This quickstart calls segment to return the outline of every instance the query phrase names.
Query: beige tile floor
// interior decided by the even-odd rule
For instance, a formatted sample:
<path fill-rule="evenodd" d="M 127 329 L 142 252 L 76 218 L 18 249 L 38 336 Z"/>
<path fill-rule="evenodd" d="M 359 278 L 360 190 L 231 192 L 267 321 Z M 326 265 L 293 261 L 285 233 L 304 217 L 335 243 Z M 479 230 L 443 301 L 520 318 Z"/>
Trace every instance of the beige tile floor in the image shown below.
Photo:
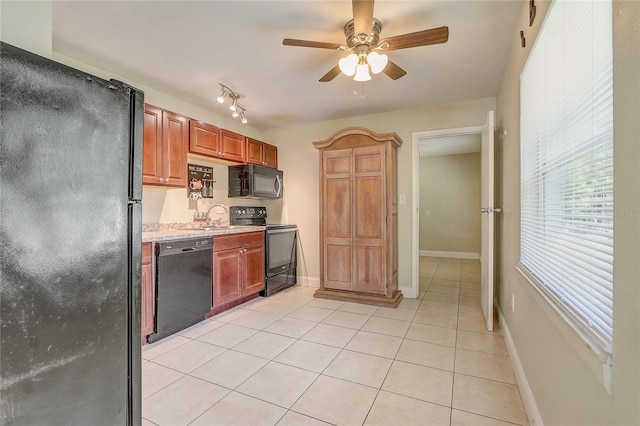
<path fill-rule="evenodd" d="M 480 307 L 479 262 L 474 260 L 420 258 L 420 298 L 404 299 L 396 309 L 313 298 L 313 288 L 295 287 L 266 299 L 260 298 L 143 348 L 143 425 L 394 425 L 527 425 L 527 420 L 501 332 L 486 333 Z"/>

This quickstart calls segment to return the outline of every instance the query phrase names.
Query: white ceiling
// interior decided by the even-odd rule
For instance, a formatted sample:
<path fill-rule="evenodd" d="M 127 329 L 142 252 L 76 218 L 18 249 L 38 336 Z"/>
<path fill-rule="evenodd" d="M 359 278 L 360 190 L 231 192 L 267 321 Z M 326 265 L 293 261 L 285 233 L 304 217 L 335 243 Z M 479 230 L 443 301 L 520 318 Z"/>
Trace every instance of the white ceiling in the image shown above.
<path fill-rule="evenodd" d="M 447 25 L 450 33 L 448 43 L 388 52 L 389 58 L 406 70 L 408 74 L 395 82 L 382 73 L 363 85 L 341 74 L 328 84 L 317 81 L 346 54 L 332 50 L 282 46 L 282 38 L 289 38 L 344 43 L 343 25 L 352 17 L 350 0 L 330 1 L 301 0 L 297 1 L 144 1 L 73 1 L 53 0 L 53 47 L 55 51 L 157 89 L 191 103 L 221 114 L 229 113 L 215 101 L 220 92 L 218 83 L 223 83 L 241 94 L 240 104 L 246 107 L 250 126 L 262 129 L 494 96 L 497 92 L 510 41 L 519 34 L 514 27 L 523 0 L 483 0 L 405 1 L 377 0 L 373 15 L 383 23 L 381 38 Z"/>

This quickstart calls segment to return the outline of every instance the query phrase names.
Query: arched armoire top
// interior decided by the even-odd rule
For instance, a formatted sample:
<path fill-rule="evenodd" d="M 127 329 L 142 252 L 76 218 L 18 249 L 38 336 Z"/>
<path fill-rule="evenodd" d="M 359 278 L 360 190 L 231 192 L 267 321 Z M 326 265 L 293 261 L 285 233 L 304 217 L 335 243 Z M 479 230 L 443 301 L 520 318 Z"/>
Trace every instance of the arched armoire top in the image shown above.
<path fill-rule="evenodd" d="M 368 129 L 361 127 L 349 127 L 339 131 L 327 139 L 322 141 L 313 142 L 314 147 L 317 149 L 321 149 L 332 148 L 337 149 L 343 146 L 364 145 L 368 144 L 372 145 L 375 143 L 384 143 L 391 142 L 392 146 L 396 148 L 400 147 L 403 142 L 396 133 L 376 133 Z"/>

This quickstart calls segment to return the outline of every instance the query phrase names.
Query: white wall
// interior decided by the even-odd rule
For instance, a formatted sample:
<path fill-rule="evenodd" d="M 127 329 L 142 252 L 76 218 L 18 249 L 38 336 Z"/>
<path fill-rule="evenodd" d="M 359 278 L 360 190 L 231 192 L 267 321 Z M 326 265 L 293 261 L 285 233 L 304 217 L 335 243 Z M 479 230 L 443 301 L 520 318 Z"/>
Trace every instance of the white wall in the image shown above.
<path fill-rule="evenodd" d="M 636 425 L 640 424 L 640 208 L 640 47 L 640 1 L 614 1 L 613 25 L 614 31 L 614 182 L 615 189 L 614 252 L 613 392 L 609 396 L 603 385 L 601 364 L 584 343 L 516 270 L 520 254 L 519 121 L 519 75 L 550 2 L 536 1 L 537 15 L 533 28 L 528 26 L 528 2 L 523 2 L 519 28 L 525 31 L 527 48 L 521 48 L 519 37 L 515 36 L 497 98 L 497 134 L 507 129 L 505 140 L 497 138 L 499 195 L 504 214 L 498 216 L 498 232 L 501 249 L 499 275 L 501 311 L 512 338 L 542 421 L 547 425 Z M 512 293 L 515 298 L 515 313 L 509 307 Z"/>
<path fill-rule="evenodd" d="M 419 197 L 419 251 L 437 251 L 475 254 L 480 257 L 480 216 L 479 212 L 481 205 L 481 162 L 479 153 L 420 157 Z"/>
<path fill-rule="evenodd" d="M 2 0 L 0 3 L 0 39 L 2 41 L 45 57 L 51 58 L 52 54 L 52 5 L 51 1 L 16 1 Z"/>
<path fill-rule="evenodd" d="M 399 288 L 411 289 L 411 234 L 419 231 L 412 229 L 411 219 L 412 191 L 412 167 L 411 150 L 412 132 L 482 125 L 485 124 L 488 111 L 495 108 L 494 97 L 387 113 L 353 117 L 270 130 L 264 133 L 265 140 L 278 146 L 279 152 L 279 167 L 284 170 L 287 193 L 282 213 L 287 221 L 298 225 L 302 254 L 301 274 L 309 278 L 305 283 L 318 286 L 319 268 L 319 163 L 317 150 L 313 147 L 312 142 L 328 139 L 336 132 L 347 127 L 358 126 L 367 128 L 378 133 L 396 132 L 403 141 L 403 145 L 398 150 L 398 192 L 406 197 L 406 204 L 399 205 Z"/>

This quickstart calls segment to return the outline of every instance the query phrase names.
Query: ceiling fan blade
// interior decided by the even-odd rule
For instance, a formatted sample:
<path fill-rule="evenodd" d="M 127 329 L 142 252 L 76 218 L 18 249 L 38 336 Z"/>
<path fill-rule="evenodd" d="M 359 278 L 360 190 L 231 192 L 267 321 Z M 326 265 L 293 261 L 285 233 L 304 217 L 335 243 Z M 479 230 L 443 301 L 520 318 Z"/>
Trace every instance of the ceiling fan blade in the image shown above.
<path fill-rule="evenodd" d="M 354 22 L 354 31 L 356 36 L 363 33 L 369 36 L 371 30 L 373 19 L 374 0 L 352 0 L 352 6 Z"/>
<path fill-rule="evenodd" d="M 312 41 L 293 39 L 289 39 L 287 38 L 283 40 L 283 45 L 290 46 L 320 48 L 336 50 L 341 46 L 341 44 L 335 43 Z"/>
<path fill-rule="evenodd" d="M 444 43 L 448 41 L 449 32 L 448 27 L 444 26 L 445 27 L 440 27 L 387 38 L 385 40 L 389 42 L 389 48 L 386 50 L 396 50 L 415 47 Z"/>
<path fill-rule="evenodd" d="M 318 80 L 321 82 L 329 82 L 333 80 L 336 76 L 340 74 L 341 71 L 338 65 L 334 67 L 322 77 Z"/>
<path fill-rule="evenodd" d="M 387 65 L 384 69 L 383 72 L 391 78 L 391 79 L 396 80 L 406 75 L 406 71 L 390 60 L 389 59 Z"/>

